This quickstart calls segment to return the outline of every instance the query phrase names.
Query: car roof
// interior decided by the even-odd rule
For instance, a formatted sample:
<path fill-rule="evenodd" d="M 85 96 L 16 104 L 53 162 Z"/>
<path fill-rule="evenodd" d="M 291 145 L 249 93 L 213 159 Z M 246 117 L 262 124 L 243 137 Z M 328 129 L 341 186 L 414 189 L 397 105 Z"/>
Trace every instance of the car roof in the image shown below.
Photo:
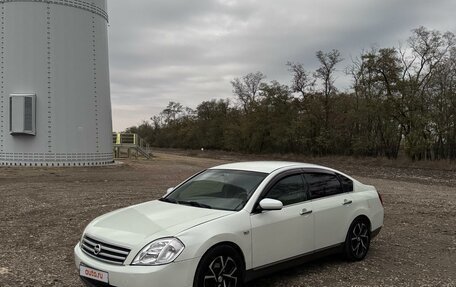
<path fill-rule="evenodd" d="M 297 162 L 277 161 L 250 161 L 246 162 L 239 162 L 227 164 L 216 166 L 209 169 L 221 169 L 238 170 L 258 172 L 265 173 L 271 173 L 276 170 L 280 169 L 297 168 L 321 168 L 328 169 L 328 168 L 321 166 L 313 164 L 301 163 Z"/>

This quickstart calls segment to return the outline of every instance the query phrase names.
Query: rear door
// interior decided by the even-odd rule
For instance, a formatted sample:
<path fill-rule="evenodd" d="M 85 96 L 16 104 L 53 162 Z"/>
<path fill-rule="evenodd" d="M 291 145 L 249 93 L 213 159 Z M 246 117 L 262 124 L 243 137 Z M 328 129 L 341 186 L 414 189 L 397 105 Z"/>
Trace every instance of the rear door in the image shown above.
<path fill-rule="evenodd" d="M 284 204 L 283 210 L 273 211 L 266 211 L 258 213 L 254 212 L 251 216 L 252 234 L 252 248 L 253 264 L 254 268 L 263 266 L 313 251 L 314 245 L 312 202 L 308 201 L 307 190 L 301 172 L 284 176 L 278 179 L 267 191 L 263 198 L 269 198 L 279 200 Z"/>
<path fill-rule="evenodd" d="M 347 190 L 341 183 L 338 176 L 335 173 L 323 171 L 304 172 L 305 179 L 308 185 L 310 198 L 313 204 L 313 211 L 315 223 L 315 249 L 318 250 L 337 245 L 345 241 L 347 229 L 347 225 L 350 218 L 351 206 L 353 203 L 351 194 Z"/>

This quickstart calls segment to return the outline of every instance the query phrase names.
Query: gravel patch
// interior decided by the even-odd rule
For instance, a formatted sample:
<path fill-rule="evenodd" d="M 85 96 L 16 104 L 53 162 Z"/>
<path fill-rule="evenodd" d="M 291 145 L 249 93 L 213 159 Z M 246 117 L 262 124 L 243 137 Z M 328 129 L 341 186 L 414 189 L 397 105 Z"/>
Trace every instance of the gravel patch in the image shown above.
<path fill-rule="evenodd" d="M 73 260 L 73 247 L 77 243 L 86 224 L 99 215 L 126 206 L 158 198 L 163 195 L 167 188 L 173 186 L 201 169 L 237 159 L 227 156 L 217 159 L 185 156 L 160 152 L 151 160 L 123 160 L 123 164 L 113 165 L 107 167 L 77 168 L 0 168 L 0 282 L 0 286 L 49 286 L 82 287 Z M 385 203 L 385 225 L 379 236 L 372 242 L 370 252 L 364 261 L 348 264 L 338 256 L 328 257 L 259 279 L 250 283 L 248 287 L 291 286 L 431 286 L 456 287 L 456 176 L 455 171 L 359 166 L 352 162 L 346 164 L 324 160 L 323 164 L 343 170 L 365 183 L 375 185 L 382 195 Z"/>

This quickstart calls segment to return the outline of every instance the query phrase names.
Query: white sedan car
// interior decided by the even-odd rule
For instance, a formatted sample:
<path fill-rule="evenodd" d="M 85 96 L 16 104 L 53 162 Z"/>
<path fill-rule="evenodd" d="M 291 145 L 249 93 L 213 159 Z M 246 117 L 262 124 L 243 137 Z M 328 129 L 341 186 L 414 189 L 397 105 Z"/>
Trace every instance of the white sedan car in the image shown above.
<path fill-rule="evenodd" d="M 169 191 L 163 198 L 118 210 L 98 217 L 87 226 L 80 241 L 74 248 L 76 266 L 83 282 L 88 286 L 145 287 L 237 287 L 256 277 L 297 264 L 322 255 L 337 252 L 344 253 L 348 260 L 361 260 L 366 256 L 372 238 L 378 234 L 383 224 L 384 211 L 381 198 L 374 187 L 363 184 L 347 175 L 332 169 L 316 165 L 287 162 L 244 162 L 223 165 L 204 170 Z"/>

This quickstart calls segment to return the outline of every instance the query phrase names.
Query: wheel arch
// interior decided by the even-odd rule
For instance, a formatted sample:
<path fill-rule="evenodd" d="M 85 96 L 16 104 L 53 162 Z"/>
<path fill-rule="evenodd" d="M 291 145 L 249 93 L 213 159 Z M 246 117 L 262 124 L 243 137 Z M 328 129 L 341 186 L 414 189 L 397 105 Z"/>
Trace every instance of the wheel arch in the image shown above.
<path fill-rule="evenodd" d="M 197 287 L 201 286 L 198 283 L 200 279 L 199 278 L 200 267 L 204 265 L 206 255 L 210 256 L 210 252 L 215 249 L 219 247 L 228 247 L 234 250 L 234 251 L 239 258 L 240 260 L 240 264 L 242 265 L 240 269 L 241 274 L 240 281 L 241 282 L 239 286 L 243 286 L 244 280 L 245 280 L 246 268 L 245 269 L 246 264 L 244 255 L 241 248 L 235 243 L 230 241 L 222 241 L 213 245 L 207 249 L 199 260 L 193 279 L 193 287 Z"/>
<path fill-rule="evenodd" d="M 369 232 L 372 232 L 372 225 L 371 221 L 368 216 L 364 214 L 359 214 L 361 215 L 358 215 L 351 221 L 350 226 L 357 220 L 361 219 L 366 221 L 368 224 Z"/>
<path fill-rule="evenodd" d="M 246 262 L 244 253 L 240 247 L 235 243 L 231 241 L 221 241 L 209 247 L 204 253 L 202 257 L 202 258 L 209 252 L 213 249 L 222 246 L 228 246 L 232 248 L 237 252 L 241 259 L 243 266 L 244 270 L 246 267 Z M 200 261 L 201 263 L 201 258 Z"/>

